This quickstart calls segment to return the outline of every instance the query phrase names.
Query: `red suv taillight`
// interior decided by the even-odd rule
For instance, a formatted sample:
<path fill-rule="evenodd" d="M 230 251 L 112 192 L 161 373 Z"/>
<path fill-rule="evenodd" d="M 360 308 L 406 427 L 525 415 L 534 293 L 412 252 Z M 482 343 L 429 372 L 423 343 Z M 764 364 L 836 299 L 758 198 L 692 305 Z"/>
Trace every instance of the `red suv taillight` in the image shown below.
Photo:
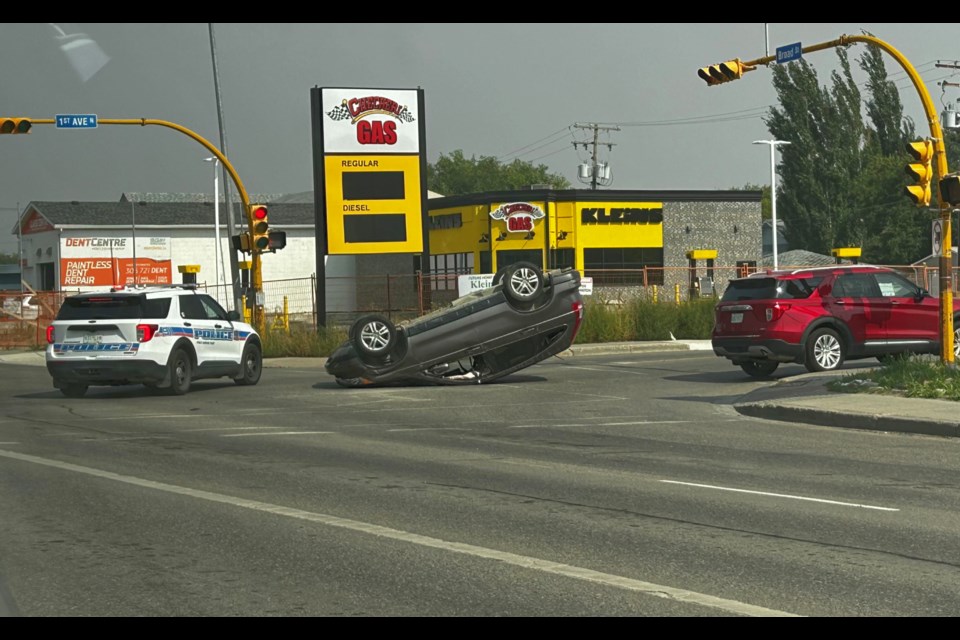
<path fill-rule="evenodd" d="M 51 325 L 46 328 L 46 340 L 48 344 L 54 344 L 54 327 Z"/>
<path fill-rule="evenodd" d="M 152 324 L 138 324 L 136 328 L 137 332 L 137 338 L 138 342 L 142 343 L 150 341 L 155 334 L 158 328 L 158 325 Z"/>
<path fill-rule="evenodd" d="M 781 318 L 785 311 L 790 310 L 791 304 L 787 303 L 777 303 L 772 306 L 766 308 L 765 315 L 767 321 L 770 322 L 778 320 Z"/>

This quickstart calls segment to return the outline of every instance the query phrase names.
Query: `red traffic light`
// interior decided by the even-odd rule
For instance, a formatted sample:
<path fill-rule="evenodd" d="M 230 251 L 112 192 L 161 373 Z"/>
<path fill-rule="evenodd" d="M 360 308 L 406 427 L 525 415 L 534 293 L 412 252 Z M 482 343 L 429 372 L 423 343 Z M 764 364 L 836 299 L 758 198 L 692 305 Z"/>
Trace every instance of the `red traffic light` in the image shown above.
<path fill-rule="evenodd" d="M 267 218 L 268 213 L 266 207 L 260 206 L 256 206 L 253 211 L 253 215 L 254 219 L 259 220 L 263 220 Z"/>

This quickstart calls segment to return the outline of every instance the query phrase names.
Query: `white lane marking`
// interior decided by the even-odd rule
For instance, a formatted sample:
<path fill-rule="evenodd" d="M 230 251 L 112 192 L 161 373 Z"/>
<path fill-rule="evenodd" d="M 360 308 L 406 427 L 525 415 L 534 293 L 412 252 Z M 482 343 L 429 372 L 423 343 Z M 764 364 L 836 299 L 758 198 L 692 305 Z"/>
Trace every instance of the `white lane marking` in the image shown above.
<path fill-rule="evenodd" d="M 245 437 L 268 437 L 284 435 L 304 435 L 333 434 L 336 432 L 324 431 L 288 431 L 284 432 L 249 433 L 222 434 L 221 436 L 226 438 Z"/>
<path fill-rule="evenodd" d="M 474 557 L 488 559 L 519 567 L 645 594 L 670 600 L 714 608 L 740 615 L 770 617 L 799 617 L 794 614 L 700 593 L 633 579 L 566 564 L 430 537 L 359 521 L 216 493 L 168 484 L 0 449 L 0 456 L 165 492 L 316 523 Z"/>
<path fill-rule="evenodd" d="M 597 371 L 610 372 L 610 367 L 593 367 L 578 365 L 567 365 L 566 369 L 567 368 L 578 369 L 590 371 Z M 641 371 L 619 370 L 618 369 L 617 373 L 626 373 L 636 375 L 649 375 L 648 373 Z"/>
<path fill-rule="evenodd" d="M 17 445 L 21 443 L 17 442 L 14 442 L 10 441 L 12 442 L 0 442 L 0 445 Z"/>
<path fill-rule="evenodd" d="M 859 508 L 897 512 L 901 509 L 829 500 L 795 495 L 766 492 L 734 488 L 669 480 L 661 480 L 659 482 L 703 488 L 775 497 L 814 502 Z"/>

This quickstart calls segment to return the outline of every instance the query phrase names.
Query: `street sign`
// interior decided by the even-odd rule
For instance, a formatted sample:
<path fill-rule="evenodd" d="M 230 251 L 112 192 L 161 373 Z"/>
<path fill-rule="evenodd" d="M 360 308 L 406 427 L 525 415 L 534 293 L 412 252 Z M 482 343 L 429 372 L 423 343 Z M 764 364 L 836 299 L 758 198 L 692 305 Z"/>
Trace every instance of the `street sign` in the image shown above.
<path fill-rule="evenodd" d="M 88 129 L 97 128 L 97 115 L 93 114 L 63 114 L 55 116 L 56 129 Z"/>
<path fill-rule="evenodd" d="M 802 58 L 802 51 L 801 42 L 796 43 L 776 48 L 776 63 L 784 63 Z"/>
<path fill-rule="evenodd" d="M 932 255 L 938 256 L 941 254 L 943 245 L 942 222 L 940 219 L 932 221 Z"/>

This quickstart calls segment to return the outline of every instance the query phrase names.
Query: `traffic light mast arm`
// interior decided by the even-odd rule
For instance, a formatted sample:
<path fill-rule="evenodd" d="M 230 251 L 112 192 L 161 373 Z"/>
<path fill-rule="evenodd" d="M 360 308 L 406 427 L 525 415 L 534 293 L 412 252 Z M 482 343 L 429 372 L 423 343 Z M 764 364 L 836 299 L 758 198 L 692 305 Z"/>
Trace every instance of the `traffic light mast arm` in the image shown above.
<path fill-rule="evenodd" d="M 247 220 L 248 231 L 252 234 L 254 222 L 251 213 L 248 193 L 235 169 L 230 162 L 214 145 L 198 134 L 176 123 L 156 119 L 140 118 L 138 119 L 99 119 L 97 124 L 126 125 L 137 125 L 141 126 L 154 125 L 167 127 L 183 133 L 198 142 L 219 159 L 230 175 L 237 188 Z M 264 309 L 258 298 L 262 298 L 263 292 L 261 257 L 257 251 L 252 253 L 252 279 L 251 286 L 255 294 L 255 299 L 253 309 L 253 319 L 255 328 L 263 336 L 266 331 L 266 325 Z M 55 124 L 55 119 L 29 119 L 34 124 Z"/>
<path fill-rule="evenodd" d="M 942 179 L 949 173 L 942 130 L 933 102 L 921 78 L 910 62 L 895 48 L 884 41 L 872 36 L 864 35 L 841 35 L 838 39 L 801 48 L 801 53 L 809 53 L 839 46 L 845 46 L 860 42 L 876 46 L 892 56 L 909 76 L 920 97 L 929 124 L 938 179 Z M 947 240 L 942 243 L 939 266 L 941 362 L 950 365 L 954 364 L 954 355 L 953 298 L 951 205 L 941 197 L 938 198 L 943 237 Z M 768 65 L 776 60 L 776 56 L 767 56 L 750 61 L 744 62 L 743 66 Z"/>

